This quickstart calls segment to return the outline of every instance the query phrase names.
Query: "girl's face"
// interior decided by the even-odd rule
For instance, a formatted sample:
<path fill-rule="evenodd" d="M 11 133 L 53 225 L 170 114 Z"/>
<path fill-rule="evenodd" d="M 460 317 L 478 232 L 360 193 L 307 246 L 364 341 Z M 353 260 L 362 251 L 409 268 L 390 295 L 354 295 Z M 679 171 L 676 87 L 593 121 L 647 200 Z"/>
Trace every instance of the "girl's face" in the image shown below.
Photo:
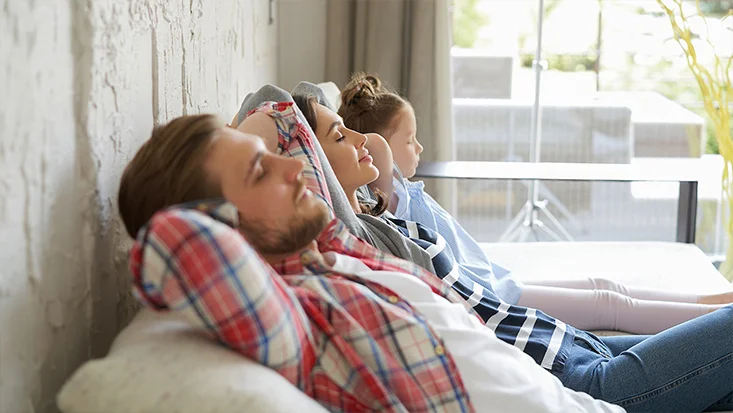
<path fill-rule="evenodd" d="M 416 137 L 416 121 L 413 109 L 409 106 L 405 106 L 395 117 L 392 122 L 392 134 L 385 135 L 392 151 L 394 160 L 405 178 L 414 177 L 420 158 L 419 154 L 423 152 L 423 147 L 418 141 Z"/>
<path fill-rule="evenodd" d="M 330 163 L 339 182 L 347 193 L 354 191 L 359 187 L 371 183 L 379 177 L 379 171 L 373 164 L 373 160 L 365 146 L 368 138 L 364 135 L 345 127 L 341 118 L 334 112 L 322 105 L 316 105 L 317 129 L 315 133 Z"/>

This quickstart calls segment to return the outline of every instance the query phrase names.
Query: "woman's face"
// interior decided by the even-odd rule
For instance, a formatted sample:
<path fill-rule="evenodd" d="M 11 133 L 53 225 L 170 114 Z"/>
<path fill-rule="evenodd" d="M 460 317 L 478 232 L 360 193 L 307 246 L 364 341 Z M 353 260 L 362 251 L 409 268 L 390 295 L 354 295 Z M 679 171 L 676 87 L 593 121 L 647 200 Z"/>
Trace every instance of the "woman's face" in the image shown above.
<path fill-rule="evenodd" d="M 316 104 L 317 129 L 315 133 L 341 185 L 347 193 L 354 191 L 359 187 L 371 183 L 379 177 L 379 171 L 373 164 L 373 160 L 365 146 L 367 140 L 366 136 L 344 126 L 342 119 L 334 112 L 322 105 Z"/>
<path fill-rule="evenodd" d="M 394 160 L 405 178 L 409 178 L 414 176 L 420 159 L 420 154 L 423 150 L 422 146 L 418 141 L 416 135 L 416 122 L 413 109 L 408 106 L 401 110 L 396 116 L 392 122 L 392 133 L 387 136 Z"/>

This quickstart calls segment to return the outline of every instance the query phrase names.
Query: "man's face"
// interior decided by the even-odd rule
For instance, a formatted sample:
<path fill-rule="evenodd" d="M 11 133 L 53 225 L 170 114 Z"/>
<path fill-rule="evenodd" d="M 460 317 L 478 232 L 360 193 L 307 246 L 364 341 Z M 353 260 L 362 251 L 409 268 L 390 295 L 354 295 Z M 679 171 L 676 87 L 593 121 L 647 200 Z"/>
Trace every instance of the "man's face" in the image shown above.
<path fill-rule="evenodd" d="M 315 239 L 327 224 L 329 219 L 327 206 L 322 200 L 307 189 L 302 179 L 301 171 L 303 167 L 302 161 L 269 153 L 259 137 L 246 134 L 230 128 L 222 128 L 211 149 L 205 168 L 215 181 L 220 183 L 224 198 L 236 206 L 240 215 L 240 230 L 254 248 L 263 254 L 285 254 L 297 252 Z"/>

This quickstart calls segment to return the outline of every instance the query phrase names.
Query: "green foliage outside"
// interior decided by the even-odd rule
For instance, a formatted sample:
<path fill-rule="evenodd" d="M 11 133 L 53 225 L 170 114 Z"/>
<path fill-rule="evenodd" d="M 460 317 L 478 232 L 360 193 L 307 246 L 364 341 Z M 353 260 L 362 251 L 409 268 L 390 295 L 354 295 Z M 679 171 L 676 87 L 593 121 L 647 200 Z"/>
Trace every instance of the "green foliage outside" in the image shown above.
<path fill-rule="evenodd" d="M 689 79 L 689 70 L 681 56 L 674 61 L 659 56 L 653 59 L 635 60 L 638 52 L 630 51 L 624 60 L 614 65 L 607 59 L 601 59 L 601 89 L 609 91 L 642 90 L 653 90 L 674 101 L 679 102 L 705 119 L 707 123 L 705 141 L 705 149 L 707 153 L 719 153 L 714 129 L 705 110 L 695 105 L 685 105 L 685 102 L 701 102 L 700 89 L 694 79 Z M 488 16 L 479 11 L 477 6 L 480 0 L 454 0 L 454 44 L 459 47 L 468 48 L 477 47 L 478 35 L 481 27 L 489 23 Z M 586 50 L 573 53 L 558 54 L 546 49 L 543 57 L 548 63 L 548 69 L 566 72 L 594 71 L 599 58 L 595 46 L 595 37 L 593 33 L 588 33 L 588 45 Z M 701 0 L 701 10 L 710 17 L 723 17 L 733 6 L 733 0 Z M 667 18 L 662 11 L 647 7 L 636 8 L 632 3 L 626 4 L 597 0 L 602 8 L 612 6 L 617 9 L 622 8 L 643 15 Z M 534 54 L 531 47 L 519 47 L 527 52 L 518 55 L 520 67 L 531 68 Z M 551 20 L 563 0 L 545 0 L 545 21 Z M 518 40 L 520 45 L 524 45 L 530 33 L 522 33 Z M 537 14 L 525 16 L 536 22 Z M 641 35 L 658 35 L 650 32 Z M 613 80 L 604 82 L 604 78 Z"/>
<path fill-rule="evenodd" d="M 453 17 L 453 39 L 454 45 L 463 48 L 473 48 L 478 37 L 478 33 L 481 28 L 489 22 L 488 17 L 477 9 L 478 0 L 454 0 Z"/>
<path fill-rule="evenodd" d="M 701 0 L 700 5 L 701 10 L 706 16 L 711 17 L 724 17 L 729 10 L 733 9 L 733 0 Z"/>
<path fill-rule="evenodd" d="M 626 72 L 628 76 L 628 83 L 624 88 L 631 90 L 638 87 L 633 77 L 645 79 L 653 79 L 661 74 L 667 75 L 670 79 L 657 81 L 654 90 L 672 100 L 679 102 L 688 109 L 705 119 L 706 124 L 705 147 L 705 154 L 720 154 L 717 140 L 715 134 L 715 129 L 706 110 L 701 106 L 692 106 L 686 105 L 682 102 L 701 102 L 703 98 L 698 84 L 691 78 L 686 81 L 680 80 L 689 74 L 687 65 L 667 60 L 662 60 L 657 63 L 645 66 L 643 74 L 630 70 Z M 720 18 L 726 15 L 733 7 L 733 0 L 700 0 L 700 8 L 706 16 Z M 638 9 L 639 14 L 649 14 L 667 18 L 662 11 L 651 13 Z M 637 70 L 641 67 L 635 64 L 631 58 L 627 67 Z M 691 38 L 700 39 L 697 34 L 691 32 Z M 688 1 L 694 4 L 694 0 Z"/>

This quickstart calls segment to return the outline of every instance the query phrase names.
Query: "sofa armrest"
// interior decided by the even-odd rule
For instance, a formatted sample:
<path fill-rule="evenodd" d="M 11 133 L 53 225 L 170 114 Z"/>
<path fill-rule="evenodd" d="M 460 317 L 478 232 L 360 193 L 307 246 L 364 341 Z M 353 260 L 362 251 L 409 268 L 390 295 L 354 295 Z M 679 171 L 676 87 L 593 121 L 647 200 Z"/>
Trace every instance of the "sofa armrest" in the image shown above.
<path fill-rule="evenodd" d="M 679 191 L 677 226 L 677 242 L 694 243 L 696 222 L 698 182 L 701 178 L 701 161 L 697 157 L 683 160 L 684 166 L 678 161 L 668 165 L 660 164 L 658 168 L 651 169 L 632 164 L 565 163 L 493 162 L 471 161 L 421 162 L 416 172 L 416 177 L 431 178 L 501 180 L 531 180 L 576 181 L 628 182 L 641 181 L 664 182 L 680 182 Z"/>

